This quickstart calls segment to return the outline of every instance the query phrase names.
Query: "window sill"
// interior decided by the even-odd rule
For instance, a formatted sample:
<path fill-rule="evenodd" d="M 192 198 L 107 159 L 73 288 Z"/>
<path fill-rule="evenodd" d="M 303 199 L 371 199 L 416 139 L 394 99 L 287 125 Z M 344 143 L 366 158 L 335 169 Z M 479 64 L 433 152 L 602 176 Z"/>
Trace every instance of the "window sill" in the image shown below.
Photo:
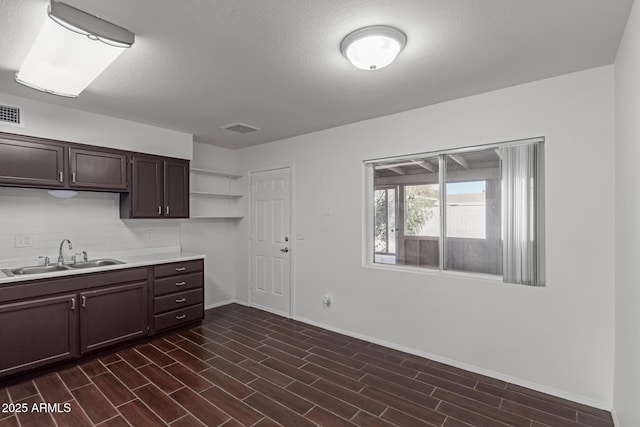
<path fill-rule="evenodd" d="M 453 271 L 448 270 L 432 269 L 421 267 L 416 267 L 404 265 L 396 265 L 377 263 L 368 262 L 363 264 L 363 267 L 378 270 L 393 271 L 418 274 L 438 277 L 457 278 L 477 280 L 494 283 L 504 283 L 501 275 L 496 275 L 481 273 L 477 273 Z"/>

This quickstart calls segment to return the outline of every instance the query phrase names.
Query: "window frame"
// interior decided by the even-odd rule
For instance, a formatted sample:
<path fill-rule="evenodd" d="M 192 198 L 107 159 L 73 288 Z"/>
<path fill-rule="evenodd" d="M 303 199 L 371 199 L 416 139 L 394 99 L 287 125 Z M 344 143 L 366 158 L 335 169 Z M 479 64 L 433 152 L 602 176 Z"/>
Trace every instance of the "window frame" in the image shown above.
<path fill-rule="evenodd" d="M 447 238 L 446 229 L 447 225 L 446 156 L 490 149 L 499 149 L 503 147 L 533 144 L 541 144 L 543 148 L 545 144 L 545 137 L 536 137 L 523 139 L 433 151 L 363 160 L 363 212 L 364 216 L 363 227 L 363 267 L 385 270 L 399 271 L 431 275 L 461 277 L 477 279 L 493 282 L 508 283 L 503 281 L 503 274 L 494 274 L 446 269 L 446 242 Z M 405 160 L 409 161 L 421 157 L 438 157 L 439 161 L 440 213 L 440 253 L 439 266 L 434 268 L 402 264 L 387 264 L 375 262 L 374 228 L 375 224 L 374 200 L 375 196 L 374 165 L 383 162 L 397 162 Z M 542 282 L 532 286 L 537 287 L 546 287 L 545 274 L 545 210 L 544 193 L 545 182 L 544 165 L 546 161 L 543 154 L 543 161 L 540 170 L 541 174 L 537 180 L 542 197 L 537 202 L 535 208 L 539 216 L 537 227 L 538 244 L 542 247 L 542 255 L 538 262 L 538 267 L 542 272 Z"/>

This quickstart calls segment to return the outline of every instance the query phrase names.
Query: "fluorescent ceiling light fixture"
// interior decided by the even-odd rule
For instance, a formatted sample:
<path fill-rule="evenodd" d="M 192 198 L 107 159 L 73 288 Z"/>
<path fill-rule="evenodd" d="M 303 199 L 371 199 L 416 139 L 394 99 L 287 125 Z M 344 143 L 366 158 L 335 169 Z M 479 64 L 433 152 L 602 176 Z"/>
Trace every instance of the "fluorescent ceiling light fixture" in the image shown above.
<path fill-rule="evenodd" d="M 116 59 L 125 49 L 133 45 L 135 38 L 134 33 L 60 2 L 51 1 L 48 11 L 49 18 L 45 22 L 21 69 L 16 75 L 17 82 L 35 89 L 60 96 L 76 97 Z"/>
<path fill-rule="evenodd" d="M 406 44 L 407 39 L 405 34 L 401 31 L 393 27 L 387 26 L 371 26 L 356 30 L 349 34 L 342 40 L 340 48 L 343 55 L 355 66 L 360 69 L 373 71 L 385 67 L 394 61 L 397 55 L 402 51 Z"/>
<path fill-rule="evenodd" d="M 54 197 L 62 199 L 66 199 L 74 197 L 78 194 L 78 192 L 74 190 L 47 190 L 48 194 Z"/>

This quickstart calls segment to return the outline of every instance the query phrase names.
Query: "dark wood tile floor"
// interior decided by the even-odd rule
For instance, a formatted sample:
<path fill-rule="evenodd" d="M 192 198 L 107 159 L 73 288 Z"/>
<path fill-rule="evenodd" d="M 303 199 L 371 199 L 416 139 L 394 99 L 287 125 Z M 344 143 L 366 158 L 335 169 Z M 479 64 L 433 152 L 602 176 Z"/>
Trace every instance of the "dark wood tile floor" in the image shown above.
<path fill-rule="evenodd" d="M 519 426 L 523 427 L 574 426 L 609 427 L 613 424 L 610 413 L 446 365 L 238 305 L 229 305 L 207 312 L 203 325 L 28 381 L 0 389 L 0 403 L 27 403 L 30 409 L 34 403 L 69 403 L 71 412 L 0 413 L 0 426 L 135 426 L 288 426 L 438 426 L 447 427 L 480 426 Z"/>

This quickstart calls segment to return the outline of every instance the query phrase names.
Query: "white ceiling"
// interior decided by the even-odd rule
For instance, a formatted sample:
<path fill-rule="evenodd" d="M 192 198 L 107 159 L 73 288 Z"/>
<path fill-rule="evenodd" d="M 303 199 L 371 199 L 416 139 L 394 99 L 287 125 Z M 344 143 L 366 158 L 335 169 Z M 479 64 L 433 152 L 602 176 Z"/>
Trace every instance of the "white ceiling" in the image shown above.
<path fill-rule="evenodd" d="M 46 17 L 47 0 L 0 0 L 0 92 L 186 132 L 193 134 L 195 141 L 231 148 L 250 146 L 562 74 L 613 63 L 633 0 L 179 0 L 64 0 L 69 4 L 135 32 L 137 42 L 76 99 L 65 99 L 41 93 L 14 83 L 14 77 Z M 388 68 L 372 72 L 355 69 L 339 52 L 340 39 L 353 30 L 376 23 L 397 26 L 408 35 L 407 47 Z M 240 122 L 260 128 L 259 132 L 242 135 L 219 129 L 230 122 Z"/>

